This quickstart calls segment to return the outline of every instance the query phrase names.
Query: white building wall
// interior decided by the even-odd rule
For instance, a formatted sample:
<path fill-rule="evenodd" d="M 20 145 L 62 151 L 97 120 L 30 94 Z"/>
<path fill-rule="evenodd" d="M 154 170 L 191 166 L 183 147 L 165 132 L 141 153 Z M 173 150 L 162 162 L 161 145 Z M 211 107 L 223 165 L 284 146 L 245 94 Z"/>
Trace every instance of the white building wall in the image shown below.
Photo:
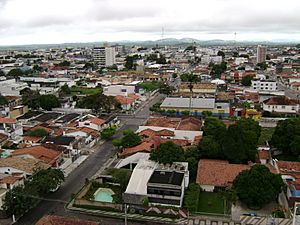
<path fill-rule="evenodd" d="M 201 189 L 208 192 L 213 192 L 215 187 L 216 186 L 210 185 L 200 185 Z"/>
<path fill-rule="evenodd" d="M 266 111 L 272 112 L 285 113 L 295 113 L 299 112 L 299 105 L 293 105 L 295 106 L 287 105 L 269 105 L 263 104 L 263 110 Z"/>

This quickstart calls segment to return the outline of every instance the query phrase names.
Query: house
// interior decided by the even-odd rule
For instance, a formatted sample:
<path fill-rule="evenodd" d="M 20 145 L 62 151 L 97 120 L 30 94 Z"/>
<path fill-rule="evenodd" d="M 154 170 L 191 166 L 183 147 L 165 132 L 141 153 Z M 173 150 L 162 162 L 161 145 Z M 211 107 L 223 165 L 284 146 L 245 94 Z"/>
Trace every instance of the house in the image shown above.
<path fill-rule="evenodd" d="M 64 147 L 71 151 L 73 155 L 77 155 L 79 153 L 78 150 L 77 145 L 76 147 L 77 141 L 75 137 L 65 136 L 47 136 L 43 141 L 43 143 L 47 144 L 51 144 Z"/>
<path fill-rule="evenodd" d="M 215 95 L 217 90 L 217 86 L 216 84 L 208 83 L 200 83 L 192 84 L 192 86 L 189 85 L 191 84 L 187 83 L 182 83 L 184 84 L 179 85 L 178 92 L 180 95 L 185 96 L 190 96 L 191 92 L 191 87 L 192 87 L 192 92 L 193 96 L 203 95 L 208 94 Z"/>
<path fill-rule="evenodd" d="M 75 218 L 71 218 L 54 215 L 45 215 L 47 216 L 43 216 L 35 225 L 100 225 L 98 222 L 92 221 L 83 220 Z"/>
<path fill-rule="evenodd" d="M 84 127 L 93 129 L 99 132 L 104 128 L 106 127 L 105 123 L 106 121 L 102 119 L 98 118 L 95 116 L 89 114 L 80 119 L 78 123 L 78 127 Z"/>
<path fill-rule="evenodd" d="M 74 137 L 78 140 L 83 140 L 85 146 L 87 146 L 92 147 L 100 138 L 100 133 L 97 131 L 93 129 L 85 127 L 81 127 L 83 128 L 78 128 L 70 129 L 65 132 L 64 136 Z"/>
<path fill-rule="evenodd" d="M 297 114 L 299 111 L 299 101 L 295 99 L 291 99 L 285 96 L 275 96 L 263 101 L 263 110 L 265 111 L 277 113 L 288 114 Z"/>
<path fill-rule="evenodd" d="M 230 104 L 227 102 L 218 102 L 213 98 L 188 98 L 182 97 L 178 98 L 174 97 L 168 97 L 166 98 L 165 98 L 160 107 L 161 109 L 166 111 L 170 110 L 174 110 L 176 112 L 180 115 L 183 111 L 189 111 L 194 115 L 202 115 L 203 111 L 208 111 L 212 112 L 212 115 L 217 116 L 222 116 L 226 117 L 230 115 Z"/>
<path fill-rule="evenodd" d="M 287 185 L 287 195 L 289 207 L 293 207 L 295 202 L 299 202 L 300 200 L 300 162 L 282 161 L 280 161 L 274 160 L 275 167 L 279 173 L 280 173 L 282 178 Z"/>
<path fill-rule="evenodd" d="M 16 119 L 5 117 L 0 117 L 0 133 L 3 134 L 7 135 L 9 139 L 13 141 L 14 143 L 18 143 L 20 142 L 22 138 L 23 132 L 22 126 L 18 123 Z"/>
<path fill-rule="evenodd" d="M 229 187 L 232 185 L 234 180 L 238 174 L 244 170 L 250 169 L 250 165 L 238 164 L 231 164 L 227 161 L 223 160 L 221 160 L 201 159 L 198 164 L 198 168 L 196 182 L 205 191 L 209 192 L 213 192 L 215 189 Z"/>
<path fill-rule="evenodd" d="M 103 88 L 103 94 L 109 96 L 128 96 L 128 94 L 135 94 L 137 90 L 135 86 L 123 85 L 112 85 Z"/>
<path fill-rule="evenodd" d="M 139 99 L 136 95 L 133 94 L 129 96 L 121 96 L 119 95 L 115 97 L 116 101 L 121 105 L 122 110 L 127 111 L 127 110 L 131 110 L 137 103 L 138 98 Z"/>
<path fill-rule="evenodd" d="M 262 91 L 276 91 L 278 90 L 278 86 L 276 81 L 272 80 L 253 79 L 251 82 L 251 87 L 253 90 Z"/>
<path fill-rule="evenodd" d="M 10 156 L 10 157 L 15 158 L 23 158 L 27 159 L 27 158 L 40 160 L 52 167 L 59 167 L 62 161 L 63 153 L 59 151 L 55 150 L 51 148 L 47 148 L 41 145 L 37 146 L 34 146 L 26 148 L 20 149 L 15 150 Z"/>
<path fill-rule="evenodd" d="M 138 162 L 133 171 L 129 181 L 128 185 L 124 194 L 123 193 L 123 198 L 126 203 L 134 205 L 142 205 L 145 198 L 148 198 L 150 205 L 164 205 L 177 207 L 181 207 L 183 202 L 183 198 L 185 190 L 188 186 L 189 182 L 189 178 L 188 163 L 184 162 L 176 162 L 171 165 L 160 165 L 159 163 L 142 158 Z"/>

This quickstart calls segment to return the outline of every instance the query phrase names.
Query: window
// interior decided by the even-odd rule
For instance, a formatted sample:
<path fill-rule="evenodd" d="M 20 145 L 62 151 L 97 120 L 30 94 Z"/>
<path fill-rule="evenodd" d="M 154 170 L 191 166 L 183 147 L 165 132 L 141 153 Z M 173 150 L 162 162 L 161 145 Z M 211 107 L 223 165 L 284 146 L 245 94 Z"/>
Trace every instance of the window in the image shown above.
<path fill-rule="evenodd" d="M 121 92 L 127 92 L 127 90 L 125 89 L 121 89 Z"/>
<path fill-rule="evenodd" d="M 285 109 L 285 106 L 282 106 L 282 109 Z"/>

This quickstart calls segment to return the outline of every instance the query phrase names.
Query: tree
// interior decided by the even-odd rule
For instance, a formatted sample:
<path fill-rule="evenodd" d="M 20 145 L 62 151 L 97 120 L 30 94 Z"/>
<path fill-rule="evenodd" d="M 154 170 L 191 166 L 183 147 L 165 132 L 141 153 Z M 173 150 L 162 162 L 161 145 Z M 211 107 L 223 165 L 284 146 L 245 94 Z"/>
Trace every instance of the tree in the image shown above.
<path fill-rule="evenodd" d="M 48 135 L 48 133 L 45 129 L 39 128 L 41 129 L 36 129 L 31 131 L 27 134 L 28 136 L 37 137 L 44 137 Z"/>
<path fill-rule="evenodd" d="M 252 166 L 251 170 L 245 170 L 240 173 L 235 179 L 233 183 L 233 187 L 237 194 L 237 195 L 242 202 L 246 204 L 249 208 L 254 209 L 259 209 L 268 203 L 276 199 L 283 189 L 284 183 L 282 180 L 281 175 L 271 173 L 269 169 L 265 165 L 257 165 Z"/>
<path fill-rule="evenodd" d="M 134 55 L 132 56 L 127 56 L 125 60 L 125 68 L 129 70 L 135 69 L 136 65 L 135 61 L 141 57 L 138 55 Z"/>
<path fill-rule="evenodd" d="M 12 77 L 18 77 L 24 75 L 24 74 L 22 70 L 18 68 L 13 68 L 15 69 L 10 70 L 7 75 L 7 76 Z"/>
<path fill-rule="evenodd" d="M 44 109 L 45 110 L 52 110 L 52 108 L 55 108 L 60 106 L 60 103 L 58 99 L 55 95 L 47 94 L 49 95 L 41 95 L 39 99 L 40 105 L 40 107 Z"/>
<path fill-rule="evenodd" d="M 175 87 L 169 85 L 164 83 L 162 83 L 159 88 L 159 93 L 168 95 L 172 94 L 175 90 Z"/>
<path fill-rule="evenodd" d="M 190 181 L 195 181 L 196 179 L 198 166 L 198 162 L 200 158 L 200 152 L 198 148 L 196 147 L 191 147 L 184 151 L 184 156 L 185 160 L 184 161 L 188 162 L 189 172 L 190 177 Z"/>
<path fill-rule="evenodd" d="M 46 169 L 40 170 L 34 173 L 32 177 L 32 181 L 31 181 L 30 185 L 35 187 L 37 191 L 40 196 L 44 196 L 53 190 L 54 190 L 59 187 L 64 180 L 64 176 L 63 172 L 59 169 L 55 169 L 49 168 L 50 169 Z"/>
<path fill-rule="evenodd" d="M 39 201 L 37 198 L 38 194 L 37 194 L 36 190 L 27 188 L 26 186 L 16 186 L 9 190 L 6 194 L 4 200 L 3 209 L 6 213 L 8 215 L 12 215 L 14 214 L 17 218 L 21 216 L 30 209 L 36 206 Z"/>
<path fill-rule="evenodd" d="M 5 76 L 5 74 L 1 69 L 0 71 L 0 77 L 3 76 Z"/>
<path fill-rule="evenodd" d="M 204 128 L 203 126 L 204 135 L 207 136 L 211 136 L 215 137 L 216 140 L 221 140 L 224 136 L 226 132 L 226 127 L 223 121 L 217 118 L 213 117 L 209 117 L 205 119 Z"/>
<path fill-rule="evenodd" d="M 212 67 L 211 71 L 211 75 L 220 75 L 224 73 L 225 73 L 225 72 L 227 68 L 227 63 L 223 61 L 223 62 L 220 63 L 222 64 L 213 64 Z"/>
<path fill-rule="evenodd" d="M 163 143 L 162 143 L 158 146 L 157 150 L 152 150 L 150 154 L 150 159 L 161 163 L 168 163 L 172 164 L 174 162 L 179 162 L 184 161 L 184 152 L 181 146 L 177 145 L 170 141 L 167 142 Z"/>
<path fill-rule="evenodd" d="M 0 94 L 0 106 L 7 105 L 8 103 L 7 99 L 3 96 Z"/>
<path fill-rule="evenodd" d="M 109 139 L 116 133 L 116 129 L 112 127 L 108 127 L 110 128 L 106 128 L 101 131 L 101 138 L 108 140 Z"/>
<path fill-rule="evenodd" d="M 217 54 L 218 56 L 222 56 L 223 60 L 225 57 L 225 53 L 223 51 L 219 50 Z"/>
<path fill-rule="evenodd" d="M 173 79 L 175 79 L 179 76 L 175 73 L 173 73 L 172 76 Z M 0 73 L 1 73 L 1 72 L 0 71 Z"/>
<path fill-rule="evenodd" d="M 135 146 L 141 143 L 141 139 L 140 136 L 130 129 L 127 129 L 123 131 L 123 135 L 124 135 L 122 139 L 122 147 L 126 148 Z"/>
<path fill-rule="evenodd" d="M 57 63 L 57 66 L 64 67 L 69 67 L 71 63 L 68 61 L 64 60 L 64 61 L 59 63 L 58 65 Z"/>
<path fill-rule="evenodd" d="M 186 193 L 185 198 L 184 204 L 187 209 L 191 212 L 196 212 L 198 209 L 198 204 L 200 192 L 200 187 L 199 185 L 194 183 L 190 183 L 190 184 Z"/>
<path fill-rule="evenodd" d="M 223 154 L 221 147 L 221 145 L 217 142 L 213 136 L 204 136 L 201 141 L 199 145 L 199 146 L 200 157 L 203 158 L 222 159 L 224 157 Z"/>
<path fill-rule="evenodd" d="M 251 82 L 253 78 L 252 76 L 248 75 L 246 76 L 244 76 L 241 81 L 242 85 L 247 86 L 251 86 Z"/>
<path fill-rule="evenodd" d="M 277 148 L 283 152 L 284 154 L 291 155 L 297 157 L 300 155 L 299 141 L 300 133 L 300 118 L 290 118 L 285 120 L 279 121 L 272 136 L 271 143 L 271 145 Z"/>
<path fill-rule="evenodd" d="M 112 174 L 111 174 L 113 178 L 114 182 L 119 183 L 120 185 L 121 190 L 124 191 L 126 190 L 128 184 L 130 179 L 131 173 L 129 170 L 125 169 L 117 169 L 113 170 Z"/>
<path fill-rule="evenodd" d="M 60 88 L 60 92 L 59 90 L 60 95 L 70 95 L 71 94 L 71 90 L 67 84 L 65 84 Z"/>
<path fill-rule="evenodd" d="M 28 105 L 29 108 L 34 109 L 38 109 L 40 106 L 40 96 L 39 91 L 35 90 L 31 90 L 30 88 L 26 88 L 22 90 L 21 90 L 20 94 L 22 95 L 22 101 L 24 105 Z"/>

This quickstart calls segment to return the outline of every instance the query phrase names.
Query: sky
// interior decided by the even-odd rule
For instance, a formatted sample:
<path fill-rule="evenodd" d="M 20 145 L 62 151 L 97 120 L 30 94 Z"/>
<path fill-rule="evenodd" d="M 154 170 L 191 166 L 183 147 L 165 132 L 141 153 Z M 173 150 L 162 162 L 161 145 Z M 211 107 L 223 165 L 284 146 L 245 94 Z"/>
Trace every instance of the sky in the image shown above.
<path fill-rule="evenodd" d="M 0 0 L 0 45 L 45 44 L 60 43 L 116 41 L 129 40 L 133 41 L 142 40 L 155 40 L 163 38 L 196 38 L 202 40 L 220 39 L 241 41 L 246 40 L 300 40 L 300 0 L 172 0 L 42 0 Z"/>

